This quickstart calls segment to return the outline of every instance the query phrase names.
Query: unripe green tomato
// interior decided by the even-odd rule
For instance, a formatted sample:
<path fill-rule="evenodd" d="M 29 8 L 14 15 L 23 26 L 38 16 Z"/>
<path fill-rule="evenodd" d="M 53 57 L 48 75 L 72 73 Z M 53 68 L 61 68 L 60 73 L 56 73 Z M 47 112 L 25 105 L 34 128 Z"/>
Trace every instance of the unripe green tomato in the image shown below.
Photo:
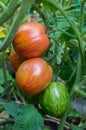
<path fill-rule="evenodd" d="M 47 88 L 39 95 L 39 100 L 41 107 L 45 113 L 50 115 L 57 116 L 61 116 L 66 111 L 69 101 L 69 95 L 66 88 L 64 84 L 60 82 L 51 82 Z"/>

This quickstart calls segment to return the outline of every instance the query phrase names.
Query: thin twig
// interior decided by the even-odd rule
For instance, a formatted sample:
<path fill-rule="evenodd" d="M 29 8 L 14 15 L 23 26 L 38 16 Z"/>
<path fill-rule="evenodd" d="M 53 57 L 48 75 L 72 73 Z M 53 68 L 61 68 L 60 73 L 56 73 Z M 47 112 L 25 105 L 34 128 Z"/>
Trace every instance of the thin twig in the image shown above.
<path fill-rule="evenodd" d="M 54 117 L 48 116 L 47 116 L 43 119 L 46 121 L 50 121 L 59 125 L 61 121 L 60 119 Z M 65 122 L 64 128 L 67 128 L 65 129 L 70 130 L 69 123 Z"/>
<path fill-rule="evenodd" d="M 5 54 L 5 52 L 3 52 L 2 55 L 2 67 L 3 75 L 5 86 L 6 88 L 8 84 L 7 77 L 7 73 L 6 69 L 7 71 L 6 67 Z"/>
<path fill-rule="evenodd" d="M 73 4 L 63 10 L 68 11 L 73 9 L 77 9 L 75 8 L 80 7 L 80 4 Z"/>

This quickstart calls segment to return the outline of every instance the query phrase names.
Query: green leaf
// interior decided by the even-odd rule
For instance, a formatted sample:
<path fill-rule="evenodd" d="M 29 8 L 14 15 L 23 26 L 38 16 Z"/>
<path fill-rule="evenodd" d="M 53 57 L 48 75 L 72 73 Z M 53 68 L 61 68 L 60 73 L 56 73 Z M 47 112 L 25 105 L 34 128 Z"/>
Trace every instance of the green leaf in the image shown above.
<path fill-rule="evenodd" d="M 6 3 L 9 1 L 7 0 L 0 0 L 1 2 Z"/>
<path fill-rule="evenodd" d="M 3 84 L 4 82 L 3 73 L 2 69 L 0 69 L 0 84 Z"/>
<path fill-rule="evenodd" d="M 52 5 L 45 1 L 44 2 L 43 4 L 44 6 L 43 5 L 44 9 L 45 10 L 49 13 L 55 12 L 56 10 L 56 8 L 54 7 L 52 7 Z M 56 0 L 52 0 L 54 1 Z"/>
<path fill-rule="evenodd" d="M 23 106 L 21 110 L 20 108 L 20 112 L 15 118 L 15 123 L 13 129 L 14 130 L 43 130 L 44 125 L 42 116 L 39 114 L 33 105 L 25 105 L 27 106 Z"/>
<path fill-rule="evenodd" d="M 71 124 L 70 126 L 72 130 L 84 130 L 84 129 L 74 125 L 75 124 Z"/>
<path fill-rule="evenodd" d="M 18 112 L 18 104 L 15 102 L 13 101 L 8 103 L 2 102 L 0 102 L 0 106 L 1 104 L 9 114 L 13 116 L 16 116 Z"/>
<path fill-rule="evenodd" d="M 3 84 L 4 82 L 3 72 L 1 68 L 0 70 L 0 84 Z M 8 71 L 6 71 L 7 75 L 7 79 L 10 80 L 12 80 L 12 78 L 9 74 Z"/>
<path fill-rule="evenodd" d="M 4 90 L 4 89 L 1 85 L 0 88 L 0 95 Z"/>
<path fill-rule="evenodd" d="M 58 66 L 60 63 L 61 65 L 62 57 L 64 53 L 65 44 L 59 44 L 57 50 L 57 55 L 56 56 Z"/>
<path fill-rule="evenodd" d="M 2 89 L 3 91 L 1 92 L 0 98 L 1 98 L 6 95 L 6 94 L 9 93 L 9 91 L 11 90 L 12 87 L 15 87 L 11 85 L 6 87 L 5 89 Z M 1 89 L 0 90 L 1 91 Z M 1 87 L 0 88 L 1 88 Z"/>

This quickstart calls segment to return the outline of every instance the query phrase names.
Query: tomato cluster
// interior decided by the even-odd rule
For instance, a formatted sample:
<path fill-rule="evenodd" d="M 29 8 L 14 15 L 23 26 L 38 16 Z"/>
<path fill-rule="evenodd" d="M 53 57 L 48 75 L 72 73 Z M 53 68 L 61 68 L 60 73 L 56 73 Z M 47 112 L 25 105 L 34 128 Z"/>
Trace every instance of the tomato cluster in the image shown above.
<path fill-rule="evenodd" d="M 62 115 L 65 111 L 67 107 L 69 101 L 69 97 L 65 86 L 61 83 L 55 82 L 51 82 L 53 75 L 53 71 L 50 65 L 42 58 L 41 58 L 43 53 L 44 53 L 49 46 L 50 45 L 50 41 L 46 33 L 45 27 L 41 24 L 36 22 L 29 22 L 21 25 L 16 34 L 13 40 L 13 49 L 10 55 L 10 62 L 13 68 L 15 69 L 16 73 L 16 81 L 19 88 L 23 91 L 30 95 L 35 95 L 39 94 L 39 99 L 40 97 L 39 103 L 40 101 L 41 106 L 46 112 L 47 113 L 56 116 Z"/>
<path fill-rule="evenodd" d="M 51 67 L 46 61 L 39 57 L 45 52 L 48 47 L 50 43 L 50 41 L 46 33 L 45 27 L 41 24 L 36 22 L 28 22 L 23 24 L 19 27 L 19 28 L 14 38 L 12 44 L 13 42 L 13 49 L 10 55 L 10 62 L 14 69 L 15 69 L 16 73 L 16 81 L 20 89 L 31 95 L 37 94 L 44 90 L 51 81 L 52 80 L 53 72 Z"/>

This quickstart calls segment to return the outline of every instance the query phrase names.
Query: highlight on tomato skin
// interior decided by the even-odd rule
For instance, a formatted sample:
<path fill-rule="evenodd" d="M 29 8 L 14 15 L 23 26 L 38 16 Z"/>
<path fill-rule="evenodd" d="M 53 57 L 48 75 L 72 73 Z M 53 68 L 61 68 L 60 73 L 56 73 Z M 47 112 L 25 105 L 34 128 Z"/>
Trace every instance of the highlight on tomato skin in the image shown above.
<path fill-rule="evenodd" d="M 48 65 L 46 61 L 41 58 L 34 58 L 27 60 L 22 63 L 18 69 L 16 73 L 16 81 L 19 88 L 23 91 L 29 94 L 30 95 L 35 95 L 41 92 L 48 86 L 52 79 L 53 75 L 53 71 L 50 65 Z"/>
<path fill-rule="evenodd" d="M 40 56 L 46 51 L 50 44 L 50 40 L 47 35 L 46 33 L 46 29 L 45 28 L 42 24 L 35 22 L 29 22 L 22 24 L 19 28 L 12 43 L 13 43 L 13 46 L 15 50 L 18 54 L 19 55 L 25 60 L 29 58 L 39 57 Z"/>
<path fill-rule="evenodd" d="M 11 65 L 16 72 L 18 68 L 23 61 L 21 58 L 20 56 L 19 58 L 19 56 L 15 51 L 13 48 L 10 54 L 9 59 Z"/>

